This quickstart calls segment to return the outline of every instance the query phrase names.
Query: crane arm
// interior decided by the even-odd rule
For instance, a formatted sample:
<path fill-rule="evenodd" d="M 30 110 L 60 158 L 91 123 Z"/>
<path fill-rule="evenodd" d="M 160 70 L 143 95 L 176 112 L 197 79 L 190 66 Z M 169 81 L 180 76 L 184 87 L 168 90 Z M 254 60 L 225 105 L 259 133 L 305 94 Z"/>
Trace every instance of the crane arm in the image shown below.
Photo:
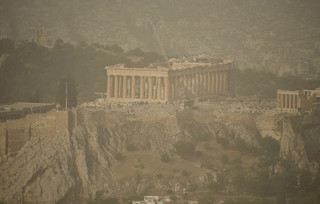
<path fill-rule="evenodd" d="M 165 61 L 167 66 L 168 66 L 169 70 L 171 70 L 171 66 L 169 62 L 168 58 L 164 49 L 161 42 L 160 38 L 156 29 L 153 23 L 150 21 L 150 23 L 153 29 L 154 33 L 156 37 L 156 39 L 160 48 Z"/>

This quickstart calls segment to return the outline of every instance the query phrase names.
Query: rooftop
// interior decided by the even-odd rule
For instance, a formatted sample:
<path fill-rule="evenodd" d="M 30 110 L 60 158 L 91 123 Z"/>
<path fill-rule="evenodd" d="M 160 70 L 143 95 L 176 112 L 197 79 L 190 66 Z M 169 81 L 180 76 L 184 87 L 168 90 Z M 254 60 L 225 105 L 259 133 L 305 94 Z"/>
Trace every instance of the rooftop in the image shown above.
<path fill-rule="evenodd" d="M 232 60 L 211 59 L 209 58 L 204 59 L 200 58 L 184 58 L 186 57 L 178 59 L 176 58 L 170 58 L 169 62 L 171 66 L 171 70 L 178 70 L 191 68 L 198 67 L 210 67 L 212 66 L 225 64 L 232 63 Z M 127 67 L 126 68 L 124 64 L 118 64 L 111 66 L 107 66 L 106 69 L 125 70 L 129 69 L 132 70 L 141 70 L 141 69 L 145 70 L 149 70 L 168 71 L 169 69 L 165 63 L 154 63 L 152 64 L 151 64 L 147 67 L 139 67 L 141 68 L 133 67 Z"/>
<path fill-rule="evenodd" d="M 35 108 L 47 106 L 52 106 L 55 104 L 49 103 L 36 103 L 20 102 L 16 102 L 18 103 L 6 104 L 0 105 L 0 111 L 17 110 L 22 110 L 26 108 Z"/>

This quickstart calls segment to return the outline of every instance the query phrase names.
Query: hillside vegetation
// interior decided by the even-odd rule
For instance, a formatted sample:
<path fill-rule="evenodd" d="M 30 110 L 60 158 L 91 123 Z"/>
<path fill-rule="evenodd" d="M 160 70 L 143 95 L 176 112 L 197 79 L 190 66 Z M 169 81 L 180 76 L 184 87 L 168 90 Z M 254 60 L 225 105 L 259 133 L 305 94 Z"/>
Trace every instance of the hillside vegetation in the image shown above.
<path fill-rule="evenodd" d="M 58 39 L 52 49 L 40 46 L 32 42 L 24 41 L 16 43 L 10 40 L 2 39 L 0 42 L 0 54 L 2 61 L 0 65 L 0 103 L 4 103 L 20 101 L 27 101 L 31 102 L 38 98 L 40 102 L 55 102 L 57 92 L 61 79 L 70 76 L 74 79 L 78 90 L 80 100 L 87 100 L 92 97 L 94 92 L 106 92 L 106 75 L 105 66 L 123 63 L 129 66 L 135 66 L 140 67 L 148 65 L 152 62 L 157 62 L 160 58 L 157 54 L 136 49 L 125 52 L 118 46 L 102 46 L 98 44 L 89 45 L 83 42 L 77 45 L 66 43 Z"/>
<path fill-rule="evenodd" d="M 0 44 L 0 103 L 5 103 L 21 101 L 32 102 L 58 102 L 57 95 L 59 88 L 61 89 L 61 80 L 67 77 L 73 78 L 76 84 L 79 102 L 91 100 L 94 92 L 106 92 L 106 75 L 105 66 L 121 63 L 129 67 L 143 67 L 155 62 L 163 61 L 162 57 L 155 53 L 149 52 L 144 52 L 139 49 L 134 49 L 126 52 L 120 47 L 116 45 L 110 46 L 104 46 L 97 44 L 90 45 L 84 42 L 74 45 L 69 43 L 65 43 L 61 40 L 57 40 L 53 48 L 47 48 L 28 41 L 23 41 L 16 43 L 7 39 L 1 39 Z M 278 76 L 269 72 L 249 69 L 242 70 L 234 69 L 232 72 L 230 92 L 238 96 L 248 96 L 255 95 L 261 98 L 275 98 L 277 89 L 297 90 L 304 89 L 312 89 L 320 87 L 320 78 L 308 80 L 293 75 Z"/>
<path fill-rule="evenodd" d="M 320 31 L 319 27 L 320 21 L 320 5 L 318 0 L 217 0 L 202 0 L 196 2 L 192 0 L 141 0 L 137 1 L 127 0 L 96 0 L 92 1 L 76 0 L 1 0 L 0 5 L 0 37 L 7 37 L 16 40 L 32 39 L 39 25 L 45 25 L 49 39 L 60 38 L 68 42 L 78 43 L 84 41 L 92 43 L 97 42 L 101 44 L 117 44 L 127 50 L 139 47 L 145 50 L 160 51 L 155 39 L 153 30 L 149 22 L 152 21 L 156 27 L 164 47 L 170 55 L 213 54 L 217 58 L 235 59 L 240 69 L 251 68 L 269 70 L 281 74 L 286 72 L 298 73 L 300 68 L 312 72 L 319 71 L 320 51 Z"/>

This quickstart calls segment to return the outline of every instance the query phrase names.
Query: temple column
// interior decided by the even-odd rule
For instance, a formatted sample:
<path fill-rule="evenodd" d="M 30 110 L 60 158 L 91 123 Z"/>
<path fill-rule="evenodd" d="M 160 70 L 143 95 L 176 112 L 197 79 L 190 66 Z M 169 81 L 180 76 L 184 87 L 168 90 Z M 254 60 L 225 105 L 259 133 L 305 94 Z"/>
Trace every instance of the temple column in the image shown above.
<path fill-rule="evenodd" d="M 288 105 L 287 103 L 288 109 L 290 109 L 290 101 L 291 103 L 290 98 L 290 94 L 287 94 L 288 100 Z"/>
<path fill-rule="evenodd" d="M 224 91 L 224 73 L 222 70 L 220 73 L 220 93 L 223 94 L 224 94 L 223 89 Z"/>
<path fill-rule="evenodd" d="M 198 88 L 199 92 L 199 95 L 202 96 L 203 94 L 203 73 L 200 73 L 199 76 L 199 90 Z"/>
<path fill-rule="evenodd" d="M 204 90 L 203 93 L 205 97 L 207 95 L 208 83 L 207 85 L 208 82 L 207 75 L 206 71 L 204 74 L 203 72 L 203 83 L 204 85 L 203 86 Z"/>
<path fill-rule="evenodd" d="M 188 76 L 186 75 L 183 76 L 184 90 L 183 88 L 184 92 L 184 97 L 186 97 L 188 90 Z"/>
<path fill-rule="evenodd" d="M 170 78 L 171 84 L 171 99 L 174 100 L 175 98 L 175 81 L 174 77 L 172 77 Z"/>
<path fill-rule="evenodd" d="M 131 84 L 132 80 L 131 77 L 127 77 L 127 83 L 126 81 L 127 85 L 127 94 L 128 98 L 131 98 L 132 92 L 131 88 L 132 86 L 132 82 Z"/>
<path fill-rule="evenodd" d="M 170 88 L 169 84 L 170 85 L 168 77 L 164 77 L 164 82 L 165 88 L 164 86 L 165 92 L 165 96 L 164 97 L 165 101 L 168 101 L 169 99 L 169 88 L 170 90 L 169 86 Z"/>
<path fill-rule="evenodd" d="M 227 94 L 228 94 L 229 90 L 228 92 L 229 89 L 228 84 L 229 83 L 228 80 L 228 73 L 226 70 L 224 73 L 224 93 Z"/>
<path fill-rule="evenodd" d="M 180 85 L 180 76 L 176 76 L 175 79 L 174 87 L 175 89 L 175 93 L 174 91 L 175 95 L 175 99 L 177 99 L 179 97 L 180 91 L 180 87 L 179 89 Z"/>
<path fill-rule="evenodd" d="M 281 108 L 281 95 L 282 94 L 278 93 L 277 98 L 277 108 Z"/>
<path fill-rule="evenodd" d="M 127 98 L 127 85 L 126 80 L 127 82 L 126 76 L 123 76 L 123 98 Z"/>
<path fill-rule="evenodd" d="M 288 104 L 287 105 L 289 110 L 290 108 L 290 94 L 287 94 L 288 100 Z"/>
<path fill-rule="evenodd" d="M 134 100 L 135 96 L 135 76 L 132 76 L 132 80 L 131 93 L 131 98 L 133 98 Z"/>
<path fill-rule="evenodd" d="M 291 109 L 291 94 L 288 94 L 288 108 Z"/>
<path fill-rule="evenodd" d="M 207 89 L 207 84 L 206 73 L 203 73 L 203 94 L 205 97 Z"/>
<path fill-rule="evenodd" d="M 190 94 L 191 93 L 192 95 L 192 87 L 193 89 L 192 82 L 192 75 L 188 75 L 188 93 Z"/>
<path fill-rule="evenodd" d="M 198 91 L 197 92 L 199 97 L 201 95 L 202 89 L 202 80 L 201 73 L 199 73 L 197 79 L 198 81 L 197 85 L 198 83 Z"/>
<path fill-rule="evenodd" d="M 146 77 L 148 76 L 144 77 L 143 86 L 144 84 L 144 98 L 147 99 L 148 97 L 148 77 Z"/>
<path fill-rule="evenodd" d="M 107 90 L 107 98 L 111 98 L 111 76 L 109 75 L 107 76 L 108 80 L 107 78 L 108 81 Z"/>
<path fill-rule="evenodd" d="M 187 92 L 189 95 L 191 91 L 192 93 L 192 86 L 191 75 L 187 75 Z"/>
<path fill-rule="evenodd" d="M 157 77 L 157 97 L 156 97 L 159 101 L 161 98 L 161 77 Z"/>
<path fill-rule="evenodd" d="M 216 94 L 215 86 L 216 87 L 215 85 L 216 81 L 215 72 L 212 72 L 212 93 L 215 94 Z"/>
<path fill-rule="evenodd" d="M 119 76 L 117 75 L 113 76 L 115 77 L 114 84 L 114 97 L 117 98 L 118 98 L 119 92 L 118 82 Z"/>
<path fill-rule="evenodd" d="M 122 98 L 122 93 L 123 89 L 122 86 L 123 84 L 122 77 L 120 74 L 118 80 L 119 86 L 118 84 L 119 88 L 119 93 L 118 97 L 121 98 Z"/>
<path fill-rule="evenodd" d="M 285 107 L 283 108 L 287 108 L 288 100 L 288 94 L 285 94 Z"/>
<path fill-rule="evenodd" d="M 209 73 L 207 72 L 205 73 L 206 83 L 206 95 L 210 94 L 209 93 Z"/>
<path fill-rule="evenodd" d="M 196 77 L 195 76 L 197 75 L 193 74 L 192 75 L 192 95 L 194 95 L 196 90 L 196 84 L 195 86 L 196 82 Z"/>
<path fill-rule="evenodd" d="M 140 94 L 139 92 L 140 96 L 140 99 L 144 99 L 143 98 L 144 94 L 143 96 L 144 92 L 144 81 L 143 76 L 140 76 Z"/>
<path fill-rule="evenodd" d="M 216 72 L 216 76 L 215 74 L 216 78 L 215 76 L 216 80 L 216 85 L 215 89 L 216 87 L 215 91 L 216 89 L 216 94 L 220 94 L 219 90 L 220 90 L 219 84 L 220 82 L 219 81 L 220 77 L 219 72 Z"/>
<path fill-rule="evenodd" d="M 149 100 L 152 99 L 152 77 L 149 76 L 148 79 L 148 98 Z"/>
<path fill-rule="evenodd" d="M 197 72 L 195 75 L 195 95 L 198 96 L 199 94 L 199 75 Z"/>
<path fill-rule="evenodd" d="M 209 71 L 207 75 L 208 79 L 208 94 L 211 94 L 212 92 L 212 75 Z"/>

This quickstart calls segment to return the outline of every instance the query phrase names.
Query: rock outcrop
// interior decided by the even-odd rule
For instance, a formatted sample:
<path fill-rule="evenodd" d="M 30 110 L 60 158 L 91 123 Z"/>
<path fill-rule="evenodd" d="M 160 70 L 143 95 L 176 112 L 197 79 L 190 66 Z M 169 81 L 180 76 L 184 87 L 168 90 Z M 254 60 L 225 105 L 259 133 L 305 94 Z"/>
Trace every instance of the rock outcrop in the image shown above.
<path fill-rule="evenodd" d="M 0 201 L 11 203 L 67 203 L 74 202 L 83 203 L 88 199 L 94 197 L 97 192 L 102 192 L 105 197 L 121 197 L 148 192 L 166 192 L 170 190 L 174 192 L 182 192 L 184 187 L 196 184 L 199 189 L 204 188 L 212 181 L 217 181 L 217 174 L 213 171 L 203 171 L 193 177 L 154 175 L 150 172 L 139 176 L 125 176 L 119 179 L 113 167 L 116 163 L 115 156 L 117 152 L 125 151 L 127 145 L 132 144 L 139 148 L 139 151 L 157 155 L 174 152 L 174 144 L 180 140 L 192 140 L 205 135 L 213 138 L 217 136 L 233 139 L 237 137 L 243 138 L 248 144 L 257 145 L 257 134 L 264 136 L 264 131 L 260 130 L 261 124 L 257 124 L 261 115 L 253 114 L 233 116 L 222 115 L 216 116 L 208 112 L 190 111 L 176 112 L 168 110 L 156 111 L 156 116 L 151 115 L 150 112 L 141 110 L 140 112 L 127 113 L 118 111 L 112 112 L 84 112 L 78 117 L 83 119 L 73 131 L 73 134 L 58 134 L 51 136 L 44 135 L 31 138 L 15 157 L 9 157 L 0 164 Z M 308 166 L 309 162 L 305 147 L 304 141 L 301 136 L 292 125 L 292 117 L 284 117 L 279 121 L 283 124 L 281 136 L 281 153 L 292 160 L 301 168 Z M 269 127 L 274 127 L 275 135 L 279 135 L 281 131 L 279 126 L 279 122 L 270 116 L 266 117 L 274 122 L 267 121 Z M 307 132 L 310 137 L 315 134 L 317 129 L 313 129 Z M 143 172 L 142 168 L 138 171 Z"/>

